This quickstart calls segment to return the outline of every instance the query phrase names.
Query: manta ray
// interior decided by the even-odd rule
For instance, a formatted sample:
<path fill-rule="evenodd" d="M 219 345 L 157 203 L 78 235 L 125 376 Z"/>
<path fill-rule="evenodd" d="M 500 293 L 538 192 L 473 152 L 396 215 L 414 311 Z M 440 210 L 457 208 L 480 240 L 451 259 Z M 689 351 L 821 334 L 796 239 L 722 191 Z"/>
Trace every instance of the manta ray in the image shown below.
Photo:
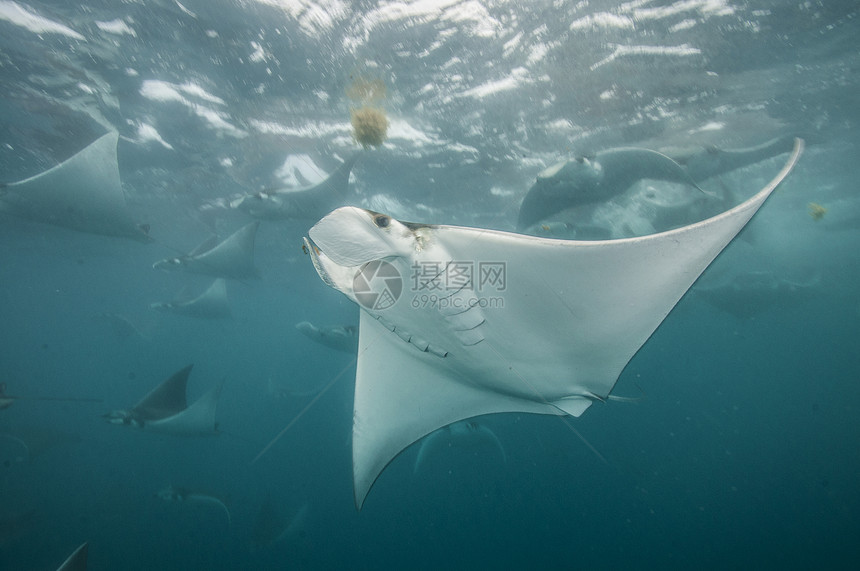
<path fill-rule="evenodd" d="M 668 156 L 653 150 L 634 148 L 615 148 L 599 152 L 592 158 L 580 157 L 560 162 L 542 171 L 522 202 L 518 216 L 517 229 L 523 230 L 561 210 L 605 200 L 624 192 L 635 182 L 644 178 L 686 183 L 703 192 L 680 164 Z"/>
<path fill-rule="evenodd" d="M 71 555 L 65 560 L 57 570 L 58 571 L 86 571 L 87 567 L 88 547 L 88 543 L 85 542 L 73 551 Z"/>
<path fill-rule="evenodd" d="M 128 238 L 144 243 L 153 241 L 148 234 L 148 226 L 135 223 L 123 192 L 118 168 L 117 155 L 118 132 L 113 131 L 104 135 L 67 160 L 42 173 L 18 182 L 0 184 L 0 209 L 30 220 L 64 227 L 87 233 Z"/>
<path fill-rule="evenodd" d="M 204 505 L 211 505 L 223 509 L 227 518 L 228 525 L 232 524 L 231 515 L 226 503 L 218 497 L 212 495 L 194 491 L 188 488 L 180 487 L 175 487 L 171 485 L 166 488 L 156 493 L 155 496 L 165 501 L 188 504 L 192 503 Z"/>
<path fill-rule="evenodd" d="M 307 337 L 325 346 L 336 350 L 354 354 L 358 346 L 358 333 L 357 328 L 353 325 L 341 325 L 325 326 L 319 327 L 307 321 L 303 321 L 296 324 L 296 329 L 303 333 Z"/>
<path fill-rule="evenodd" d="M 719 309 L 739 318 L 750 318 L 766 310 L 773 308 L 786 309 L 813 298 L 819 290 L 821 279 L 820 273 L 816 273 L 804 280 L 789 279 L 769 270 L 755 270 L 738 273 L 715 283 L 698 285 L 694 291 L 695 295 Z"/>
<path fill-rule="evenodd" d="M 103 322 L 114 338 L 123 342 L 131 340 L 143 341 L 147 342 L 151 340 L 151 331 L 152 327 L 148 326 L 144 327 L 133 321 L 128 317 L 122 314 L 108 311 L 95 314 L 95 318 Z"/>
<path fill-rule="evenodd" d="M 662 233 L 634 238 L 590 242 L 558 240 L 485 229 L 400 222 L 387 215 L 353 207 L 342 207 L 328 214 L 311 228 L 304 244 L 322 281 L 359 305 L 360 313 L 353 424 L 353 477 L 356 508 L 360 509 L 375 479 L 403 449 L 440 427 L 484 414 L 510 412 L 580 416 L 595 402 L 608 400 L 620 373 L 702 272 L 747 223 L 796 164 L 804 145 L 798 138 L 789 161 L 768 185 L 744 202 L 710 219 Z"/>
<path fill-rule="evenodd" d="M 254 264 L 254 250 L 256 235 L 260 222 L 253 222 L 244 226 L 222 241 L 218 242 L 217 237 L 212 237 L 184 256 L 169 258 L 158 261 L 153 264 L 153 269 L 168 270 L 179 270 L 216 277 L 233 278 L 239 279 L 251 277 L 258 277 L 258 272 Z"/>
<path fill-rule="evenodd" d="M 469 445 L 474 448 L 489 449 L 493 448 L 497 451 L 502 463 L 506 463 L 507 457 L 505 450 L 495 433 L 487 427 L 471 420 L 457 422 L 443 427 L 422 439 L 413 468 L 413 473 L 417 473 L 428 462 L 428 458 L 448 447 L 457 448 L 463 448 Z M 453 445 L 455 441 L 459 443 Z"/>
<path fill-rule="evenodd" d="M 286 517 L 276 505 L 270 493 L 267 495 L 256 515 L 252 531 L 252 547 L 257 548 L 269 547 L 280 542 L 301 530 L 305 523 L 310 505 L 306 502 L 300 506 L 290 518 Z"/>
<path fill-rule="evenodd" d="M 272 220 L 301 219 L 316 220 L 331 210 L 348 202 L 348 183 L 351 170 L 358 157 L 357 154 L 350 157 L 325 179 L 317 184 L 299 189 L 282 189 L 270 191 L 263 191 L 246 195 L 231 202 L 230 206 L 259 219 Z"/>
<path fill-rule="evenodd" d="M 780 137 L 754 147 L 735 149 L 697 146 L 668 148 L 657 151 L 639 148 L 614 148 L 601 151 L 592 157 L 578 157 L 560 162 L 542 171 L 522 202 L 516 226 L 519 231 L 536 229 L 540 234 L 547 219 L 564 210 L 604 202 L 626 191 L 639 180 L 650 179 L 687 184 L 700 190 L 699 182 L 791 151 L 795 140 L 790 137 Z M 701 198 L 714 197 L 702 190 Z"/>
<path fill-rule="evenodd" d="M 774 138 L 762 144 L 745 148 L 723 149 L 713 146 L 669 147 L 660 150 L 684 167 L 691 179 L 697 182 L 757 163 L 784 153 L 788 153 L 792 151 L 794 144 L 794 137 L 787 136 Z"/>
<path fill-rule="evenodd" d="M 175 300 L 168 302 L 155 302 L 149 305 L 151 309 L 197 318 L 212 319 L 226 318 L 232 316 L 227 295 L 226 279 L 217 278 L 204 292 L 197 296 L 189 299 L 181 293 Z"/>
<path fill-rule="evenodd" d="M 103 415 L 112 424 L 129 425 L 147 430 L 186 435 L 206 435 L 218 433 L 218 426 L 215 420 L 216 409 L 223 382 L 217 385 L 190 406 L 187 405 L 186 396 L 187 382 L 193 365 L 188 365 L 175 373 L 155 388 L 130 409 L 115 410 Z"/>

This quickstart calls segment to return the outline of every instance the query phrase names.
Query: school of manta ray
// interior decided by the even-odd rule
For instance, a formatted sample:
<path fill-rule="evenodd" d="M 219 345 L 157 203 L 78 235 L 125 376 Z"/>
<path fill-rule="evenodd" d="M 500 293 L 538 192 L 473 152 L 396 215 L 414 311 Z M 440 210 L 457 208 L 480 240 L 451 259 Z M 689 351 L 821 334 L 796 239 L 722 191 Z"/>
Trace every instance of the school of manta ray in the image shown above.
<path fill-rule="evenodd" d="M 860 288 L 860 201 L 856 174 L 860 132 L 860 2 L 763 0 L 82 0 L 0 0 L 0 570 L 470 569 L 647 568 L 858 568 L 860 405 Z"/>
<path fill-rule="evenodd" d="M 303 248 L 324 285 L 340 292 L 359 307 L 358 325 L 318 326 L 303 320 L 295 328 L 321 345 L 356 356 L 352 445 L 353 488 L 356 508 L 361 508 L 378 476 L 403 449 L 443 428 L 451 434 L 481 434 L 505 455 L 503 447 L 491 432 L 467 421 L 492 413 L 529 413 L 579 417 L 594 403 L 614 400 L 613 389 L 622 370 L 715 257 L 733 240 L 795 167 L 805 147 L 802 140 L 785 136 L 748 149 L 687 151 L 674 157 L 648 148 L 609 148 L 588 158 L 567 159 L 541 172 L 521 203 L 516 232 L 406 221 L 348 204 L 349 172 L 359 155 L 351 157 L 321 182 L 297 192 L 247 195 L 231 205 L 253 219 L 224 238 L 211 237 L 192 250 L 153 263 L 154 270 L 197 273 L 214 279 L 208 288 L 150 304 L 153 310 L 208 320 L 231 316 L 226 280 L 255 279 L 254 246 L 259 225 L 267 220 L 292 219 L 312 221 Z M 0 203 L 13 215 L 82 232 L 153 242 L 146 225 L 136 220 L 124 200 L 117 163 L 117 132 L 109 132 L 64 162 L 37 176 L 3 185 Z M 748 198 L 698 221 L 679 219 L 653 234 L 617 238 L 578 240 L 575 224 L 555 222 L 558 214 L 616 196 L 641 179 L 672 181 L 687 186 L 690 193 L 708 196 L 707 179 L 781 154 L 787 157 L 781 170 L 761 189 L 747 189 Z M 146 431 L 195 436 L 219 433 L 216 411 L 223 380 L 189 405 L 186 387 L 194 365 L 189 364 L 165 379 L 133 405 L 104 414 L 109 422 Z M 475 280 L 457 279 L 456 268 L 491 263 L 504 265 L 504 284 L 494 283 L 504 307 L 494 308 L 471 302 L 478 292 Z M 425 306 L 417 307 L 401 294 L 403 278 L 415 267 L 437 268 L 418 287 L 428 287 L 441 277 L 458 284 Z M 180 501 L 207 500 L 230 516 L 226 504 L 213 496 L 172 488 L 159 497 Z M 108 318 L 138 335 L 144 335 L 115 315 Z M 0 393 L 0 404 L 8 408 L 15 399 Z"/>

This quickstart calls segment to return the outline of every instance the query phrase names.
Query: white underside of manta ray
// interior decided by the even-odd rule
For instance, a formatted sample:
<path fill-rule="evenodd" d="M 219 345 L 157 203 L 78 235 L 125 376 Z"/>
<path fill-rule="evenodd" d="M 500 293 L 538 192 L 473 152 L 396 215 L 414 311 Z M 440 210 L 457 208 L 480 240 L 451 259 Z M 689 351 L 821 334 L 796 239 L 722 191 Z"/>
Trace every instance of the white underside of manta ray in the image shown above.
<path fill-rule="evenodd" d="M 328 214 L 310 230 L 306 246 L 322 280 L 361 306 L 354 408 L 353 451 L 355 505 L 360 508 L 370 488 L 387 464 L 407 446 L 442 426 L 480 415 L 504 411 L 579 416 L 594 402 L 606 400 L 626 365 L 702 272 L 745 225 L 796 164 L 804 145 L 798 139 L 789 160 L 773 181 L 745 202 L 710 219 L 660 234 L 620 240 L 585 242 L 550 239 L 482 229 L 402 223 L 385 215 L 349 206 Z"/>
<path fill-rule="evenodd" d="M 111 423 L 135 426 L 146 430 L 185 435 L 203 435 L 218 434 L 218 428 L 215 416 L 218 401 L 223 385 L 222 381 L 188 407 L 186 398 L 187 382 L 193 365 L 188 365 L 174 374 L 155 388 L 129 410 L 115 410 L 103 416 Z"/>
<path fill-rule="evenodd" d="M 109 132 L 70 158 L 49 170 L 25 180 L 0 186 L 0 209 L 30 220 L 70 228 L 81 232 L 130 238 L 142 242 L 151 242 L 146 225 L 139 225 L 134 222 L 123 192 L 118 168 L 117 153 L 118 132 Z"/>

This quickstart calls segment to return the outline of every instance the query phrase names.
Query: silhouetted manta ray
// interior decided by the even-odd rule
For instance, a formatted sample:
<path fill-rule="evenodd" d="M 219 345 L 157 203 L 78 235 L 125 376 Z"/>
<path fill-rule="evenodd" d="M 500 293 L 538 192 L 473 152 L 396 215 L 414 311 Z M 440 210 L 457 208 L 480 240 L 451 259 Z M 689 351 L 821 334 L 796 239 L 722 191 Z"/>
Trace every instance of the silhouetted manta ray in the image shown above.
<path fill-rule="evenodd" d="M 758 146 L 741 149 L 722 150 L 715 147 L 696 146 L 668 149 L 663 152 L 634 148 L 618 148 L 601 151 L 591 158 L 581 157 L 562 161 L 542 171 L 522 202 L 517 221 L 517 229 L 521 231 L 563 210 L 609 199 L 624 192 L 640 179 L 650 179 L 686 183 L 699 189 L 697 182 L 791 151 L 794 144 L 793 138 L 783 136 Z"/>
<path fill-rule="evenodd" d="M 86 571 L 87 567 L 88 548 L 88 544 L 85 542 L 76 549 L 61 565 L 56 571 Z"/>
<path fill-rule="evenodd" d="M 258 277 L 258 273 L 254 265 L 254 248 L 256 235 L 260 222 L 253 222 L 241 228 L 222 241 L 217 243 L 217 238 L 212 238 L 206 241 L 185 256 L 169 258 L 154 263 L 152 268 L 164 270 L 181 270 L 199 274 L 228 278 L 240 278 Z"/>
<path fill-rule="evenodd" d="M 309 509 L 309 504 L 304 502 L 291 518 L 285 517 L 281 511 L 276 507 L 271 495 L 267 494 L 256 516 L 252 532 L 252 545 L 256 548 L 271 546 L 285 539 L 302 528 Z"/>
<path fill-rule="evenodd" d="M 129 238 L 142 242 L 151 242 L 148 232 L 148 226 L 135 224 L 129 209 L 122 189 L 117 160 L 118 133 L 113 131 L 106 134 L 67 160 L 42 173 L 24 180 L 0 185 L 0 209 L 30 220 L 64 227 L 87 233 Z"/>
<path fill-rule="evenodd" d="M 312 227 L 304 243 L 322 280 L 361 306 L 355 388 L 353 438 L 354 489 L 356 506 L 360 508 L 378 475 L 404 448 L 442 426 L 484 414 L 510 412 L 579 416 L 594 402 L 607 400 L 622 370 L 702 272 L 747 223 L 795 165 L 804 147 L 799 139 L 787 164 L 768 185 L 744 202 L 710 219 L 662 233 L 629 239 L 587 242 L 558 240 L 484 229 L 404 223 L 379 213 L 352 207 L 338 208 Z"/>
<path fill-rule="evenodd" d="M 358 335 L 357 328 L 353 325 L 339 325 L 318 327 L 307 321 L 303 321 L 296 324 L 296 329 L 303 333 L 307 337 L 327 347 L 337 350 L 349 353 L 355 353 L 358 345 Z"/>
<path fill-rule="evenodd" d="M 186 398 L 187 382 L 193 365 L 188 365 L 174 374 L 155 388 L 129 410 L 115 410 L 103 415 L 113 424 L 129 425 L 148 430 L 178 434 L 191 435 L 218 434 L 218 429 L 215 416 L 218 399 L 223 385 L 223 381 L 206 393 L 189 407 Z"/>
<path fill-rule="evenodd" d="M 232 520 L 230 512 L 225 502 L 215 496 L 194 491 L 188 488 L 180 487 L 175 487 L 171 485 L 155 494 L 160 499 L 171 502 L 188 503 L 194 503 L 206 505 L 213 505 L 219 507 L 224 510 L 227 518 L 228 525 L 232 525 Z"/>
<path fill-rule="evenodd" d="M 757 270 L 737 273 L 726 279 L 697 285 L 694 291 L 695 295 L 721 310 L 740 318 L 749 318 L 767 309 L 776 307 L 783 311 L 801 302 L 814 297 L 821 280 L 820 274 L 816 273 L 804 281 L 788 279 L 768 270 Z"/>
<path fill-rule="evenodd" d="M 190 317 L 210 319 L 226 318 L 232 316 L 227 295 L 226 280 L 218 277 L 205 291 L 196 297 L 187 299 L 182 295 L 170 302 L 155 302 L 150 305 L 151 309 Z"/>
<path fill-rule="evenodd" d="M 608 199 L 625 191 L 635 182 L 644 178 L 686 183 L 701 190 L 680 165 L 669 157 L 656 151 L 636 148 L 617 148 L 601 151 L 591 158 L 581 157 L 571 160 L 562 161 L 542 171 L 522 202 L 518 216 L 517 229 L 522 230 L 562 210 Z"/>
<path fill-rule="evenodd" d="M 268 220 L 302 219 L 315 220 L 336 207 L 345 205 L 348 201 L 348 183 L 351 170 L 358 157 L 356 153 L 343 163 L 324 180 L 307 188 L 264 191 L 246 195 L 230 203 L 231 207 L 242 211 L 256 218 Z"/>
<path fill-rule="evenodd" d="M 489 449 L 493 448 L 497 451 L 502 463 L 506 463 L 507 457 L 505 450 L 495 433 L 487 427 L 474 421 L 460 421 L 440 428 L 422 439 L 413 467 L 413 473 L 417 473 L 426 463 L 428 459 L 440 450 L 449 447 L 455 439 L 460 441 L 461 445 L 467 441 Z"/>
<path fill-rule="evenodd" d="M 693 146 L 686 148 L 677 147 L 660 149 L 683 167 L 691 179 L 698 183 L 712 177 L 754 164 L 782 154 L 791 152 L 794 145 L 794 136 L 777 137 L 757 146 L 735 149 L 722 149 L 712 146 Z"/>

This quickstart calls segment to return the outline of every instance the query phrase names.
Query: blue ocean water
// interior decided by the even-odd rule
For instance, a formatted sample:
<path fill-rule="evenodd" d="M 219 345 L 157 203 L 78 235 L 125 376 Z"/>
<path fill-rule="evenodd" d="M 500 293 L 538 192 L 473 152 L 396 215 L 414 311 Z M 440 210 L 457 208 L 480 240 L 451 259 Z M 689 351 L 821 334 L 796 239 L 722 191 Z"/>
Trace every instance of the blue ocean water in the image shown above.
<path fill-rule="evenodd" d="M 16 399 L 0 412 L 0 569 L 54 569 L 79 543 L 89 542 L 89 569 L 676 568 L 854 568 L 858 565 L 860 340 L 857 71 L 860 64 L 860 12 L 854 2 L 693 0 L 620 2 L 200 0 L 46 2 L 1 0 L 0 10 L 0 182 L 13 183 L 52 168 L 109 131 L 118 131 L 121 184 L 135 219 L 150 225 L 151 245 L 2 215 L 0 219 L 0 381 Z M 351 440 L 355 357 L 314 343 L 295 329 L 295 323 L 358 324 L 358 307 L 321 282 L 300 245 L 313 221 L 263 221 L 256 239 L 255 260 L 260 278 L 228 281 L 231 319 L 205 320 L 151 311 L 149 304 L 207 288 L 211 277 L 153 271 L 152 263 L 190 250 L 214 232 L 224 237 L 252 219 L 229 204 L 246 193 L 313 184 L 360 148 L 351 136 L 350 110 L 368 101 L 388 114 L 387 143 L 363 152 L 350 181 L 350 202 L 406 220 L 513 230 L 519 205 L 540 171 L 560 160 L 617 146 L 745 148 L 784 135 L 803 136 L 808 146 L 798 166 L 750 224 L 685 296 L 624 370 L 613 393 L 637 401 L 596 403 L 578 419 L 511 413 L 478 418 L 504 447 L 505 457 L 486 439 L 450 436 L 415 470 L 420 443 L 406 449 L 383 471 L 359 513 L 353 505 Z M 131 404 L 190 362 L 189 401 L 223 381 L 216 436 L 173 436 L 108 424 L 102 414 Z M 776 174 L 784 155 L 708 181 L 703 186 L 749 197 Z M 220 498 L 232 516 L 212 502 L 166 502 L 155 495 L 171 484 Z M 647 218 L 620 207 L 611 221 L 636 232 Z M 277 434 L 294 420 L 282 437 L 254 461 Z M 71 396 L 100 402 L 41 399 Z"/>

